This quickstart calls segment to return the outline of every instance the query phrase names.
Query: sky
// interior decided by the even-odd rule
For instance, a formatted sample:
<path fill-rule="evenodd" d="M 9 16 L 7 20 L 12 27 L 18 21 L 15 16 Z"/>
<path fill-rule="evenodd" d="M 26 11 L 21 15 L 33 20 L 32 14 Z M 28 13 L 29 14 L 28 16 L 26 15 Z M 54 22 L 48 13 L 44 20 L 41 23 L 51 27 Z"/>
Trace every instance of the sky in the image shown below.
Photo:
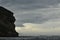
<path fill-rule="evenodd" d="M 16 23 L 15 21 L 16 26 L 15 30 L 19 33 L 19 36 L 33 36 L 46 35 L 60 35 L 60 0 L 0 0 L 0 6 L 2 6 L 8 9 L 13 12 L 16 19 Z"/>

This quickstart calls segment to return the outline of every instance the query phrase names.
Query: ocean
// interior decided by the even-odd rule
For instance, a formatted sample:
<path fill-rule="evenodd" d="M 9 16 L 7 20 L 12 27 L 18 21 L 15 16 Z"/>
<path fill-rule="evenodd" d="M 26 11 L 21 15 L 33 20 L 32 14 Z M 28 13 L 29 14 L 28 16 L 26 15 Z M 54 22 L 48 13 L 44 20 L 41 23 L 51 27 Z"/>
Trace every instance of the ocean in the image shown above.
<path fill-rule="evenodd" d="M 60 36 L 23 36 L 21 37 L 0 37 L 0 40 L 60 40 Z"/>

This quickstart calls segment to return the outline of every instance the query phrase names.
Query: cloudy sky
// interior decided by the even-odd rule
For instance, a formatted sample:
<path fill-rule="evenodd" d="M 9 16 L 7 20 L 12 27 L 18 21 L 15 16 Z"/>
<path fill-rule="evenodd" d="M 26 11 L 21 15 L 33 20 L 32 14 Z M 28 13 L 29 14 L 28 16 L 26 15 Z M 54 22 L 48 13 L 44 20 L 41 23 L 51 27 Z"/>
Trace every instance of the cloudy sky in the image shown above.
<path fill-rule="evenodd" d="M 16 19 L 15 25 L 16 23 L 16 28 L 15 28 L 17 32 L 18 32 L 21 37 L 21 35 L 28 36 L 32 36 L 45 35 L 60 35 L 60 0 L 0 0 L 0 6 L 2 6 L 8 9 L 13 12 L 14 12 L 14 15 Z"/>

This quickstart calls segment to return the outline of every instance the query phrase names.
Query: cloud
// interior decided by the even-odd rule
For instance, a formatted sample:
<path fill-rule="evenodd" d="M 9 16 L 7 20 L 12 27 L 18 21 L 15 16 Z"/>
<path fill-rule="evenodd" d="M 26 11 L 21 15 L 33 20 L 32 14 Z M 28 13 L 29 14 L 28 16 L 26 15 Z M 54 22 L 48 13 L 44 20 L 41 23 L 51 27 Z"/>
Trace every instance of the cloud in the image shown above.
<path fill-rule="evenodd" d="M 38 24 L 36 23 L 41 24 L 50 20 L 53 21 L 59 20 L 58 21 L 60 20 L 60 8 L 42 8 L 44 9 L 39 9 L 27 11 L 18 12 L 22 14 L 17 14 L 16 17 L 17 17 L 17 21 L 16 21 L 19 26 L 20 24 L 20 22 L 22 26 L 23 23 L 34 23 Z"/>
<path fill-rule="evenodd" d="M 0 6 L 1 5 L 8 8 L 12 10 L 12 8 L 16 10 L 23 10 L 21 9 L 27 10 L 29 10 L 32 9 L 30 10 L 35 9 L 39 8 L 37 9 L 42 8 L 46 8 L 50 6 L 51 4 L 53 6 L 59 4 L 60 2 L 59 0 L 3 0 L 5 1 L 1 0 L 0 2 Z"/>
<path fill-rule="evenodd" d="M 14 16 L 15 14 L 16 20 L 16 25 L 19 26 L 20 26 L 24 23 L 43 23 L 49 20 L 59 18 L 60 14 L 60 5 L 59 7 L 60 3 L 60 0 L 3 0 L 5 1 L 1 0 L 0 1 L 0 5 L 5 7 L 15 13 Z"/>
<path fill-rule="evenodd" d="M 38 24 L 30 23 L 24 23 L 23 26 L 25 27 L 16 27 L 16 31 L 18 32 L 21 37 L 22 35 L 25 36 L 27 35 L 28 36 L 32 36 L 45 35 L 60 35 L 60 21 L 55 21 L 51 22 L 53 21 L 49 21 L 42 24 Z"/>

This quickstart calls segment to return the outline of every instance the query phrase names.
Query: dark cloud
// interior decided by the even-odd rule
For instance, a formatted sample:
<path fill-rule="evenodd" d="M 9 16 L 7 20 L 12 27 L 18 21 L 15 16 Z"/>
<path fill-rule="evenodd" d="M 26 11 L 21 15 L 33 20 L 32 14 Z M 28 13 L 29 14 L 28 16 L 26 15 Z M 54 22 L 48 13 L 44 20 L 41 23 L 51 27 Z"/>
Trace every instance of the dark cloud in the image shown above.
<path fill-rule="evenodd" d="M 17 21 L 16 21 L 16 25 L 18 25 L 18 26 L 21 25 L 22 26 L 23 23 L 42 23 L 48 21 L 49 19 L 53 19 L 54 17 L 50 15 L 50 17 L 48 16 L 46 18 L 43 14 L 39 12 L 39 13 L 36 11 L 36 9 L 41 9 L 41 8 L 48 8 L 50 5 L 54 6 L 54 5 L 56 5 L 60 3 L 60 0 L 0 0 L 0 5 L 6 7 L 8 9 L 14 12 L 15 13 L 15 17 L 16 17 Z M 27 14 L 22 13 L 25 11 L 25 12 L 28 12 Z M 28 10 L 31 11 L 29 14 Z M 35 10 L 34 12 L 32 12 L 33 10 Z M 54 14 L 53 15 L 55 16 Z M 36 11 L 36 13 L 35 12 Z M 48 10 L 47 11 L 48 11 Z M 37 13 L 38 13 L 38 14 Z M 45 18 L 44 17 L 45 17 Z"/>
<path fill-rule="evenodd" d="M 24 10 L 28 9 L 32 9 L 41 8 L 45 8 L 49 6 L 50 5 L 54 5 L 60 3 L 60 1 L 58 0 L 3 0 L 5 1 L 1 0 L 0 3 L 0 5 L 7 7 L 11 7 L 12 5 L 12 8 L 17 9 L 21 10 L 19 9 L 26 9 Z"/>

